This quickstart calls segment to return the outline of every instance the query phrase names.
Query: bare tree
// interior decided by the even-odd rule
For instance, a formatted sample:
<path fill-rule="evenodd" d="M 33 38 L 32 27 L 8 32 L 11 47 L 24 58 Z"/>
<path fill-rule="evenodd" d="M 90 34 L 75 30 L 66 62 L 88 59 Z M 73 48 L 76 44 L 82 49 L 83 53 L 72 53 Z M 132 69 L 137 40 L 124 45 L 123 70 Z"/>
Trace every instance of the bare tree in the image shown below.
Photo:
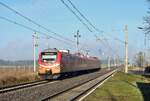
<path fill-rule="evenodd" d="M 135 59 L 135 64 L 140 67 L 143 67 L 144 63 L 144 56 L 143 52 L 140 52 L 136 54 Z"/>
<path fill-rule="evenodd" d="M 148 15 L 144 17 L 144 24 L 145 24 L 144 28 L 145 34 L 150 34 L 150 7 L 148 8 L 149 10 L 147 11 Z M 147 0 L 148 4 L 150 5 L 150 0 Z"/>

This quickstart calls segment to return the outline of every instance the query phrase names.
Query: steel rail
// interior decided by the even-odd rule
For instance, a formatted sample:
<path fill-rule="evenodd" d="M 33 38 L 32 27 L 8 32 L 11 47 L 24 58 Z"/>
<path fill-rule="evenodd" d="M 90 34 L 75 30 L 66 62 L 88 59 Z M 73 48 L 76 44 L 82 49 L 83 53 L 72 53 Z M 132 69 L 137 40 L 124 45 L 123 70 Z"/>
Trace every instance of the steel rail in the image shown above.
<path fill-rule="evenodd" d="M 57 97 L 58 97 L 67 92 L 71 91 L 71 90 L 81 86 L 85 84 L 98 78 L 102 76 L 104 76 L 102 75 L 97 77 L 96 77 L 84 82 L 73 87 L 67 89 L 63 91 L 61 91 L 56 94 L 52 95 L 47 98 L 46 98 L 41 101 L 50 101 Z M 118 68 L 111 70 L 105 73 L 104 75 L 108 74 L 109 74 L 108 76 L 104 77 L 100 82 L 97 83 L 99 83 L 103 81 L 112 75 Z M 70 101 L 73 101 L 79 97 L 80 96 L 77 96 L 75 97 Z M 92 88 L 96 86 L 95 84 Z M 110 74 L 108 73 L 112 73 Z M 90 87 L 90 89 L 91 89 L 91 88 Z M 88 90 L 89 90 L 89 89 L 88 88 Z M 87 92 L 87 91 L 86 90 L 86 92 Z"/>
<path fill-rule="evenodd" d="M 0 93 L 4 93 L 17 90 L 20 89 L 26 88 L 34 86 L 43 84 L 48 83 L 51 81 L 43 80 L 38 80 L 40 81 L 36 81 L 25 83 L 19 84 L 11 86 L 1 87 L 0 89 Z"/>
<path fill-rule="evenodd" d="M 75 100 L 81 101 L 90 94 L 94 91 L 97 89 L 95 88 L 97 88 L 101 85 L 111 77 L 112 77 L 112 76 L 116 71 L 112 73 L 105 78 L 100 81 L 99 82 L 95 84 L 91 87 L 87 89 L 83 92 L 77 96 L 72 99 L 72 101 L 76 101 Z"/>

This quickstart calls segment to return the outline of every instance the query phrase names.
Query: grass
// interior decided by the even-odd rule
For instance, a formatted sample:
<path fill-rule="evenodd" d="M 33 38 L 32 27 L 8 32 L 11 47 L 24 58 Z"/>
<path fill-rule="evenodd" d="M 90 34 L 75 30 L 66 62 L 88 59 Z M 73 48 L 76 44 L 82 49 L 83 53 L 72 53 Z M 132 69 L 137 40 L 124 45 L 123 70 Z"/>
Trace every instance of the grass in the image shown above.
<path fill-rule="evenodd" d="M 22 83 L 24 83 L 37 80 L 39 79 L 37 73 L 33 73 L 32 71 L 26 71 L 22 69 L 13 70 L 9 69 L 5 69 L 7 70 L 0 70 L 0 87 L 2 87 L 14 85 Z"/>
<path fill-rule="evenodd" d="M 106 64 L 101 64 L 101 68 L 107 68 L 109 66 Z"/>
<path fill-rule="evenodd" d="M 129 66 L 128 69 L 131 70 L 142 70 L 143 68 L 144 67 L 133 66 Z"/>
<path fill-rule="evenodd" d="M 84 101 L 150 101 L 150 78 L 146 78 L 146 77 L 139 75 L 129 74 L 125 74 L 122 72 L 118 72 L 111 78 L 101 86 L 94 91 L 93 93 L 83 100 Z"/>

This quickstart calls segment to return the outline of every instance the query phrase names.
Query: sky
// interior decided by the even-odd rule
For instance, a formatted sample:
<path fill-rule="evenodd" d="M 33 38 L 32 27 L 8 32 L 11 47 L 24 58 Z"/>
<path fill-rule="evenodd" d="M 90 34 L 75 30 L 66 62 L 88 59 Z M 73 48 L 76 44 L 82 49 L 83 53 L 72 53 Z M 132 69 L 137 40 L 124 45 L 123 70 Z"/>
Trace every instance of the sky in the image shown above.
<path fill-rule="evenodd" d="M 129 44 L 129 58 L 133 58 L 136 52 L 143 50 L 144 38 L 144 32 L 138 29 L 139 26 L 144 27 L 143 21 L 143 17 L 147 15 L 148 7 L 148 3 L 144 0 L 87 0 L 71 0 L 74 4 L 92 23 L 94 25 L 102 32 L 100 33 L 96 32 L 92 27 L 93 32 L 90 32 L 63 4 L 60 0 L 0 0 L 2 2 L 6 4 L 10 7 L 16 10 L 22 14 L 30 18 L 38 23 L 55 32 L 74 41 L 75 41 L 74 34 L 76 34 L 78 29 L 81 36 L 80 41 L 80 48 L 86 50 L 90 50 L 90 55 L 97 56 L 101 58 L 105 58 L 110 55 L 113 56 L 119 55 L 122 59 L 124 56 L 124 44 L 117 41 L 113 38 L 118 38 L 124 41 L 124 26 L 128 24 Z M 0 41 L 0 59 L 11 60 L 27 60 L 33 58 L 33 41 L 32 36 L 34 32 L 23 28 L 14 24 L 8 22 L 0 18 L 0 36 L 1 34 Z M 11 11 L 1 5 L 0 6 L 0 17 L 5 17 L 14 21 L 25 25 L 40 31 L 46 34 L 48 34 L 54 37 L 58 37 L 53 34 L 48 32 L 17 15 Z M 53 48 L 54 47 L 61 49 L 70 49 L 72 53 L 76 51 L 76 45 L 69 45 L 51 38 L 49 40 L 49 47 Z M 38 57 L 38 53 L 46 48 L 46 40 L 45 36 L 40 33 L 37 33 L 39 37 L 37 41 L 39 45 L 36 52 Z M 104 41 L 96 41 L 95 35 L 104 40 L 106 39 L 109 42 L 107 43 Z M 68 4 L 67 0 L 63 0 Z"/>

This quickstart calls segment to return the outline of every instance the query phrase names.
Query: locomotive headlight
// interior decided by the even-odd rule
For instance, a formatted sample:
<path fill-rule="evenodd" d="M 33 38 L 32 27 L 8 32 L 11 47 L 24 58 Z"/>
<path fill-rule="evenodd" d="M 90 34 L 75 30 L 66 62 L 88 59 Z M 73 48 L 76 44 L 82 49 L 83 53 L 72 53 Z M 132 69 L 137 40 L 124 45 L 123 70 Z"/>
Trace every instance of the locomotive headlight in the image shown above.
<path fill-rule="evenodd" d="M 60 67 L 60 64 L 55 64 L 55 67 L 58 67 L 56 68 Z"/>
<path fill-rule="evenodd" d="M 49 71 L 50 69 L 51 68 L 47 68 L 46 71 Z"/>

